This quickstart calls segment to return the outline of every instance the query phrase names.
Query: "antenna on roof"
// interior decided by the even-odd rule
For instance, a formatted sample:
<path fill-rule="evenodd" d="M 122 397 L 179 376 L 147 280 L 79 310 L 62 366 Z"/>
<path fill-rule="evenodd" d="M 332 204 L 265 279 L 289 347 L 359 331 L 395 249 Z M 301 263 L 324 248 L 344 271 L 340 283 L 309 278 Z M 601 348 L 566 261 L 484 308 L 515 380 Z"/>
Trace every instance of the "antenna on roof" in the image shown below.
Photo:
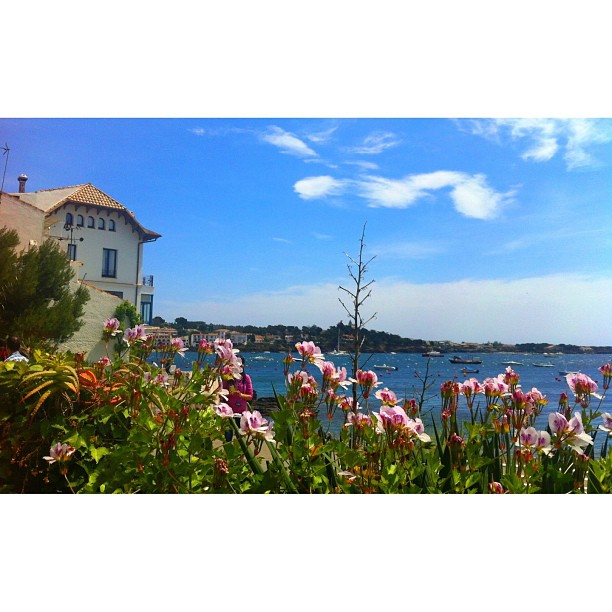
<path fill-rule="evenodd" d="M 6 156 L 4 171 L 0 188 L 0 194 L 3 193 L 4 182 L 5 178 L 10 150 L 7 143 L 5 143 L 4 147 L 0 147 L 3 149 L 3 155 L 7 155 Z"/>

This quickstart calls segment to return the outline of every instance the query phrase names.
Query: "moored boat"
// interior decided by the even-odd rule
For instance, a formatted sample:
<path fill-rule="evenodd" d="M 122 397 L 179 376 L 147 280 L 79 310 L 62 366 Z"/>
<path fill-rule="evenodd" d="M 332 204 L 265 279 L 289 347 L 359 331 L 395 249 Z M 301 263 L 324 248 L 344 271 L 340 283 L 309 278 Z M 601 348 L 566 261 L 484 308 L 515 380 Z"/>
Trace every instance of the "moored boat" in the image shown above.
<path fill-rule="evenodd" d="M 482 359 L 478 358 L 463 358 L 459 356 L 454 356 L 448 360 L 450 361 L 448 362 L 455 364 L 482 364 Z"/>
<path fill-rule="evenodd" d="M 423 358 L 424 357 L 442 357 L 445 355 L 441 352 L 433 350 L 422 353 Z"/>
<path fill-rule="evenodd" d="M 524 363 L 516 361 L 505 361 L 501 362 L 502 365 L 511 366 L 520 366 L 524 365 Z"/>
<path fill-rule="evenodd" d="M 380 370 L 394 371 L 398 370 L 398 366 L 386 365 L 388 364 L 383 364 L 381 365 L 375 365 L 374 364 L 373 369 Z"/>
<path fill-rule="evenodd" d="M 533 363 L 531 364 L 535 367 L 554 367 L 554 364 L 550 363 Z"/>

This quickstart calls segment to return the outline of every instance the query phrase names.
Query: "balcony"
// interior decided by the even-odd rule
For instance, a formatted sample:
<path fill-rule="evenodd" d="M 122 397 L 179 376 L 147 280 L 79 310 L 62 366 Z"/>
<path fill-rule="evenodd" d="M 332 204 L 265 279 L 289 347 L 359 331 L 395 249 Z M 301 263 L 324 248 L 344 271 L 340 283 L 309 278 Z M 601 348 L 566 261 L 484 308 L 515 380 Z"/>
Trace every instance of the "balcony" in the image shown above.
<path fill-rule="evenodd" d="M 153 287 L 154 285 L 154 279 L 153 275 L 149 275 L 147 276 L 143 276 L 142 281 L 142 285 L 145 286 L 149 286 Z"/>

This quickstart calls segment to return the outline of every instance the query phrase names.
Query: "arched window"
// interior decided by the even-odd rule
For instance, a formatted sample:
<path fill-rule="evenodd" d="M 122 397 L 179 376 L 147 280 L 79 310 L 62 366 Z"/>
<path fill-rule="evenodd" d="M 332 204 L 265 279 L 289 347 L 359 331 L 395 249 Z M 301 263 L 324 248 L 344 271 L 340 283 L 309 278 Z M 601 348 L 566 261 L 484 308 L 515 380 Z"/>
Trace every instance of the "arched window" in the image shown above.
<path fill-rule="evenodd" d="M 93 217 L 92 216 L 88 216 L 87 227 L 90 228 L 94 228 L 95 226 L 95 222 Z"/>
<path fill-rule="evenodd" d="M 66 212 L 65 223 L 67 225 L 73 225 L 73 217 L 72 213 L 68 212 L 67 214 Z"/>
<path fill-rule="evenodd" d="M 83 215 L 79 215 L 81 214 L 77 215 L 77 226 L 79 227 L 83 227 L 84 225 L 84 219 Z"/>
<path fill-rule="evenodd" d="M 108 230 L 113 232 L 116 231 L 115 221 L 112 219 L 110 219 L 108 225 Z"/>
<path fill-rule="evenodd" d="M 98 221 L 98 229 L 103 230 L 105 229 L 105 222 L 103 218 L 99 218 Z"/>

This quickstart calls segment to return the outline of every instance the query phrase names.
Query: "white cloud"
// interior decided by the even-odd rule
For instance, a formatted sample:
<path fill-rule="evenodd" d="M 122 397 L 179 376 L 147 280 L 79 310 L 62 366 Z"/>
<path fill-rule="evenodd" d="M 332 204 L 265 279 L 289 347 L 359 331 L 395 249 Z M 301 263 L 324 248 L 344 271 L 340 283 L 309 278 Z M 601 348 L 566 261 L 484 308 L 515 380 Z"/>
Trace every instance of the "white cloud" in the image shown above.
<path fill-rule="evenodd" d="M 451 192 L 451 197 L 458 212 L 466 216 L 485 220 L 496 217 L 504 205 L 511 199 L 513 192 L 503 194 L 496 192 L 486 184 L 486 177 L 483 175 L 469 176 L 457 182 Z"/>
<path fill-rule="evenodd" d="M 306 134 L 306 139 L 313 143 L 322 144 L 328 142 L 333 134 L 336 130 L 338 126 L 333 126 L 327 130 Z"/>
<path fill-rule="evenodd" d="M 206 130 L 198 127 L 199 128 L 193 128 L 189 130 L 192 133 L 197 136 L 202 136 L 206 134 Z"/>
<path fill-rule="evenodd" d="M 528 119 L 499 119 L 471 120 L 464 123 L 471 133 L 500 142 L 507 136 L 514 141 L 525 141 L 528 148 L 520 155 L 523 160 L 538 162 L 548 161 L 561 151 L 568 169 L 596 166 L 600 163 L 590 150 L 594 146 L 612 141 L 612 123 L 606 119 L 562 119 L 530 118 Z"/>
<path fill-rule="evenodd" d="M 382 133 L 378 132 L 370 135 L 365 138 L 362 145 L 349 148 L 349 152 L 357 154 L 379 154 L 388 149 L 398 145 L 400 142 L 394 134 L 387 132 Z"/>
<path fill-rule="evenodd" d="M 341 193 L 345 185 L 344 181 L 338 180 L 330 176 L 319 176 L 315 177 L 310 177 L 297 181 L 294 185 L 294 191 L 303 199 L 314 199 Z"/>
<path fill-rule="evenodd" d="M 316 156 L 317 154 L 301 140 L 291 133 L 287 132 L 276 126 L 271 126 L 267 133 L 261 135 L 261 139 L 279 148 L 281 152 L 303 157 Z"/>
<path fill-rule="evenodd" d="M 367 176 L 357 180 L 339 180 L 329 176 L 308 177 L 295 183 L 294 190 L 302 199 L 312 199 L 321 198 L 331 195 L 338 195 L 349 190 L 359 197 L 368 200 L 370 207 L 406 208 L 422 198 L 431 196 L 430 192 L 444 188 L 451 188 L 450 196 L 457 212 L 469 217 L 481 219 L 491 219 L 498 215 L 504 205 L 510 201 L 515 192 L 498 193 L 486 183 L 486 178 L 483 174 L 471 175 L 463 172 L 443 171 L 408 176 L 402 179 L 390 179 L 378 176 Z"/>
<path fill-rule="evenodd" d="M 379 206 L 397 208 L 405 208 L 415 203 L 418 199 L 429 196 L 431 191 L 452 187 L 450 195 L 457 212 L 469 217 L 481 219 L 491 219 L 498 215 L 503 206 L 512 198 L 514 192 L 501 193 L 497 192 L 486 183 L 486 178 L 483 174 L 471 175 L 461 172 L 441 171 L 436 172 L 409 176 L 399 180 L 387 179 L 379 177 L 367 177 L 367 180 L 359 181 L 359 194 L 369 200 L 372 206 Z"/>
<path fill-rule="evenodd" d="M 465 279 L 452 282 L 419 284 L 380 278 L 372 286 L 372 297 L 364 305 L 363 314 L 367 317 L 377 312 L 377 317 L 369 327 L 407 337 L 434 340 L 469 341 L 478 342 L 497 341 L 514 343 L 525 342 L 545 342 L 584 345 L 612 345 L 612 331 L 605 325 L 608 315 L 605 305 L 612 301 L 612 278 L 595 278 L 572 274 L 555 275 L 506 280 L 500 279 L 478 280 Z M 157 306 L 164 317 L 166 312 L 177 312 L 191 320 L 206 320 L 220 323 L 265 325 L 282 323 L 301 326 L 315 324 L 328 327 L 347 317 L 338 301 L 340 294 L 336 283 L 290 287 L 283 291 L 254 293 L 233 299 L 227 298 L 197 302 L 163 303 L 160 299 Z"/>
<path fill-rule="evenodd" d="M 291 241 L 287 239 L 278 237 L 273 237 L 272 239 L 273 241 L 282 243 L 291 244 Z"/>

